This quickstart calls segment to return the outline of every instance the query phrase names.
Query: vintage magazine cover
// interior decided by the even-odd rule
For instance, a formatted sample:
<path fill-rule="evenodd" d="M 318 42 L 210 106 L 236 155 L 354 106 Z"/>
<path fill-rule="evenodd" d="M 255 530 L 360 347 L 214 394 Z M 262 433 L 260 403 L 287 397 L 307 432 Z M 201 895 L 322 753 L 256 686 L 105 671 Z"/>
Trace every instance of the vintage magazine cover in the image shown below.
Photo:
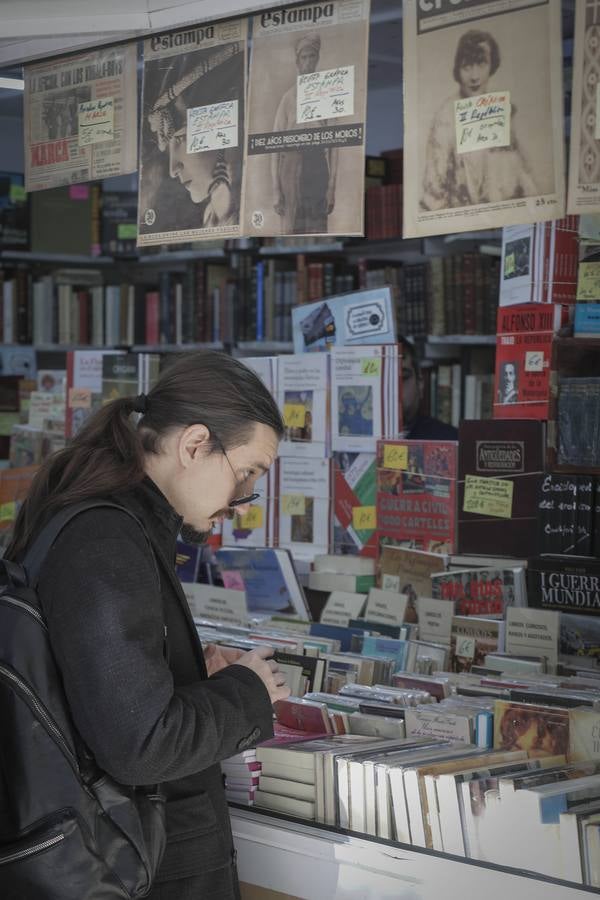
<path fill-rule="evenodd" d="M 440 0 L 434 3 L 404 0 L 405 143 L 404 148 L 404 235 L 410 237 L 489 228 L 558 218 L 564 214 L 562 58 L 560 4 L 547 0 Z"/>
<path fill-rule="evenodd" d="M 25 187 L 28 192 L 105 178 L 133 172 L 137 169 L 137 45 L 132 43 L 90 51 L 24 66 Z"/>
<path fill-rule="evenodd" d="M 249 235 L 264 236 L 320 234 L 363 235 L 364 161 L 369 20 L 369 0 L 334 0 L 325 3 L 261 13 L 253 17 L 253 48 L 249 80 L 248 139 L 246 150 L 246 176 L 243 204 L 243 232 Z"/>
<path fill-rule="evenodd" d="M 247 32 L 246 19 L 194 26 L 181 31 L 155 35 L 145 41 L 142 98 L 142 122 L 139 183 L 138 246 L 178 243 L 239 235 L 244 129 Z"/>
<path fill-rule="evenodd" d="M 600 111 L 599 107 L 600 69 L 600 5 L 595 2 L 580 2 L 575 4 L 575 38 L 574 45 L 569 166 L 568 199 L 567 212 L 575 214 L 591 214 L 600 212 Z"/>

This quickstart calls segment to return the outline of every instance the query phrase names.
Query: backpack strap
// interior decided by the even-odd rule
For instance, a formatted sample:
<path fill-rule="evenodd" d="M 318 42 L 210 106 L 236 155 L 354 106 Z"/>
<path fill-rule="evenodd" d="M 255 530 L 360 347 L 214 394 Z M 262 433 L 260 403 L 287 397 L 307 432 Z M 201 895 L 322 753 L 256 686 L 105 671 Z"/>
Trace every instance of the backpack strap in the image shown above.
<path fill-rule="evenodd" d="M 112 502 L 100 500 L 89 500 L 67 507 L 55 514 L 44 527 L 28 550 L 21 564 L 27 575 L 28 585 L 35 589 L 37 585 L 41 568 L 50 549 L 66 525 L 81 513 L 87 510 L 97 508 L 110 508 L 117 509 L 131 517 L 137 524 L 144 534 L 152 556 L 158 584 L 160 585 L 160 577 L 154 551 L 146 529 L 138 517 L 124 507 Z"/>

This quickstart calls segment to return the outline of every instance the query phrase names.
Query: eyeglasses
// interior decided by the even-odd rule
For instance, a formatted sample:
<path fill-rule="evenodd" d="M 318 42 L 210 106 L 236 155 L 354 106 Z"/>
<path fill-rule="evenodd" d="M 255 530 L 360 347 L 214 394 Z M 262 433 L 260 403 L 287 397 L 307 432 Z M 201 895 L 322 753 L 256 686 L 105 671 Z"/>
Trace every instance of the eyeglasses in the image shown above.
<path fill-rule="evenodd" d="M 234 508 L 248 504 L 253 502 L 260 498 L 261 494 L 258 492 L 254 492 L 248 495 L 233 499 L 228 504 L 228 508 Z M 237 483 L 237 476 L 221 441 L 217 435 L 213 433 L 213 438 L 217 443 L 223 455 L 227 461 Z"/>

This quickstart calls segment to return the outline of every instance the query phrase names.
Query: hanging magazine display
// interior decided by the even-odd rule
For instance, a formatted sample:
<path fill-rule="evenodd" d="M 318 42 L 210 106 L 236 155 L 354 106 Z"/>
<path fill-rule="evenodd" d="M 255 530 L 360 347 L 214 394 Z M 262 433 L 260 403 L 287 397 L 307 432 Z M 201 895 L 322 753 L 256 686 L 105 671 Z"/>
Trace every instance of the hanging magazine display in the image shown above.
<path fill-rule="evenodd" d="M 405 141 L 404 146 L 404 235 L 412 237 L 491 228 L 558 218 L 564 215 L 562 59 L 560 4 L 547 0 L 485 0 L 422 2 L 404 0 Z"/>
<path fill-rule="evenodd" d="M 574 46 L 569 168 L 568 212 L 575 214 L 592 214 L 600 212 L 600 3 L 580 2 L 575 5 L 575 42 Z"/>
<path fill-rule="evenodd" d="M 79 53 L 24 66 L 25 187 L 28 192 L 100 179 L 133 172 L 137 169 L 137 45 L 133 43 Z"/>
<path fill-rule="evenodd" d="M 249 107 L 245 189 L 243 205 L 243 230 L 252 236 L 363 234 L 364 156 L 369 18 L 369 0 L 335 0 L 314 6 L 283 8 L 253 16 L 253 46 L 249 82 Z"/>
<path fill-rule="evenodd" d="M 138 224 L 138 246 L 187 242 L 205 238 L 234 237 L 239 235 L 243 148 L 247 27 L 245 19 L 205 25 L 181 31 L 155 35 L 145 41 L 144 57 Z"/>

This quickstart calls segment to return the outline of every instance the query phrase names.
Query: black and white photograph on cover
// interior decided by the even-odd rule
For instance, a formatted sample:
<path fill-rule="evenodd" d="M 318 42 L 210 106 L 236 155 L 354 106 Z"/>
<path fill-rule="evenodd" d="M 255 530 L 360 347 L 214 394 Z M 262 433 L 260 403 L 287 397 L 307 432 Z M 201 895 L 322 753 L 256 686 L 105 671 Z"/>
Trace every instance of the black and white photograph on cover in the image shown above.
<path fill-rule="evenodd" d="M 598 113 L 598 86 L 600 79 L 600 0 L 588 0 L 575 4 L 575 29 L 573 65 L 569 166 L 568 202 L 567 213 L 572 214 L 595 214 L 600 212 L 600 117 Z"/>
<path fill-rule="evenodd" d="M 202 239 L 237 236 L 239 232 L 244 130 L 246 22 L 232 22 L 228 31 L 223 33 L 224 25 L 206 27 L 208 33 L 212 27 L 217 36 L 207 40 L 205 46 L 201 39 L 184 43 L 184 52 L 167 54 L 160 45 L 154 55 L 146 48 L 144 63 L 138 223 L 138 245 L 178 243 Z M 203 29 L 197 28 L 190 33 L 199 34 Z M 220 28 L 223 41 L 218 41 Z"/>
<path fill-rule="evenodd" d="M 526 236 L 506 243 L 504 260 L 503 280 L 505 281 L 525 276 L 530 274 L 531 236 Z"/>
<path fill-rule="evenodd" d="M 500 385 L 498 391 L 498 403 L 508 404 L 518 402 L 518 363 L 514 361 L 508 361 L 502 364 L 501 370 Z"/>
<path fill-rule="evenodd" d="M 357 436 L 373 434 L 373 389 L 369 386 L 338 386 L 338 431 L 339 435 Z"/>
<path fill-rule="evenodd" d="M 558 217 L 564 213 L 564 189 L 562 173 L 562 95 L 560 91 L 560 19 L 551 34 L 554 3 L 527 1 L 507 13 L 505 5 L 494 0 L 446 11 L 444 15 L 424 17 L 420 3 L 405 3 L 405 206 L 405 237 L 491 227 Z"/>
<path fill-rule="evenodd" d="M 249 79 L 248 130 L 243 218 L 244 233 L 261 236 L 363 234 L 364 157 L 369 0 L 337 0 L 323 6 L 303 7 L 256 15 L 253 19 L 253 46 Z"/>

